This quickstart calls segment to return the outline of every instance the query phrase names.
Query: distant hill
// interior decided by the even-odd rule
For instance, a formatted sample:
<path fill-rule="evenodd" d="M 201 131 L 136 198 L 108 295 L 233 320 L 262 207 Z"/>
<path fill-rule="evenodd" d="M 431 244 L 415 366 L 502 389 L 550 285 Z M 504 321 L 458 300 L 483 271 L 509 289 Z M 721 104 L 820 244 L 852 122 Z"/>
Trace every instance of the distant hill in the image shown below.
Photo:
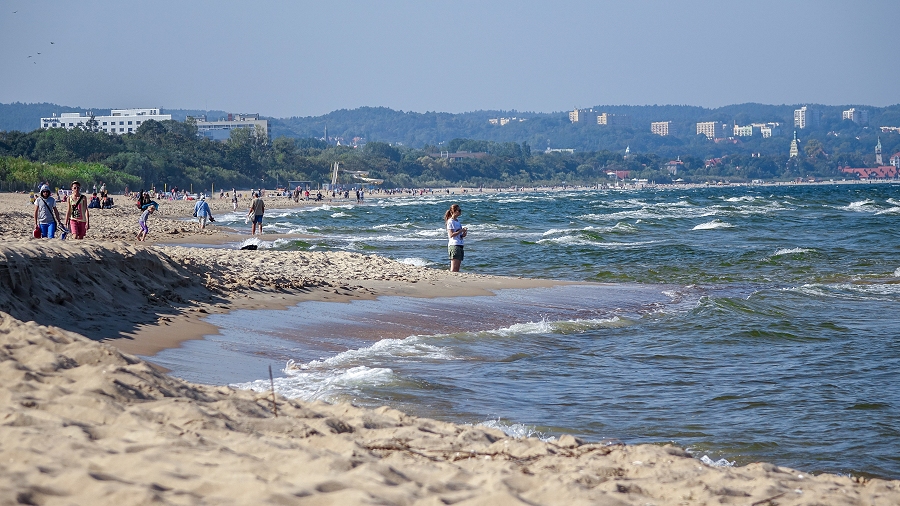
<path fill-rule="evenodd" d="M 758 153 L 772 155 L 785 153 L 793 130 L 793 113 L 800 105 L 772 105 L 745 103 L 711 109 L 685 105 L 654 105 L 638 106 L 608 105 L 592 106 L 593 111 L 628 116 L 632 125 L 627 127 L 605 126 L 590 122 L 574 124 L 569 121 L 568 112 L 542 113 L 511 111 L 478 111 L 456 114 L 437 112 L 405 112 L 382 107 L 363 107 L 351 110 L 344 109 L 313 117 L 270 118 L 272 137 L 323 138 L 327 126 L 329 139 L 350 145 L 357 137 L 361 142 L 377 141 L 417 148 L 433 146 L 437 149 L 458 138 L 505 142 L 528 143 L 533 150 L 541 151 L 547 148 L 570 148 L 580 151 L 610 151 L 623 152 L 627 146 L 634 152 L 656 153 L 662 156 L 682 156 L 689 153 L 699 157 L 715 157 L 733 153 Z M 816 108 L 823 114 L 820 126 L 799 132 L 802 139 L 818 138 L 827 151 L 869 153 L 879 132 L 878 126 L 900 126 L 900 105 L 877 107 L 862 105 L 831 106 L 804 104 Z M 0 104 L 0 130 L 30 131 L 37 128 L 38 118 L 55 113 L 92 111 L 105 115 L 110 109 L 89 109 L 44 103 L 32 104 Z M 757 122 L 777 122 L 782 124 L 782 136 L 770 138 L 740 138 L 736 142 L 716 144 L 696 134 L 696 122 L 717 121 L 730 125 Z M 188 116 L 206 114 L 211 120 L 225 116 L 225 111 L 163 109 L 181 122 Z M 842 111 L 852 107 L 868 110 L 868 126 L 842 121 Z M 676 134 L 664 138 L 650 133 L 650 123 L 655 121 L 672 121 Z M 492 124 L 490 119 L 510 118 L 506 125 Z M 893 138 L 889 143 L 892 149 L 898 142 Z"/>

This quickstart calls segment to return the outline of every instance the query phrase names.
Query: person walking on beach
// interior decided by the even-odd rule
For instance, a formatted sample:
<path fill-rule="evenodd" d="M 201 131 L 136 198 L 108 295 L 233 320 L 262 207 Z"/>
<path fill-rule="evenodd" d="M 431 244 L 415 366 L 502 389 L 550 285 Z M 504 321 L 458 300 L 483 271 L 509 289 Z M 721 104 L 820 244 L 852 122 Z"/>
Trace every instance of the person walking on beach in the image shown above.
<path fill-rule="evenodd" d="M 55 199 L 51 195 L 51 191 L 49 186 L 45 184 L 40 188 L 39 194 L 34 201 L 35 209 L 34 214 L 35 228 L 40 230 L 42 238 L 54 238 L 58 222 L 62 221 L 57 208 Z"/>
<path fill-rule="evenodd" d="M 139 219 L 140 232 L 138 232 L 137 239 L 139 241 L 145 241 L 149 233 L 149 228 L 147 223 L 151 214 L 155 212 L 156 208 L 156 204 L 149 204 L 144 210 L 142 214 Z"/>
<path fill-rule="evenodd" d="M 85 196 L 80 192 L 81 186 L 78 181 L 73 181 L 71 186 L 72 192 L 71 196 L 68 200 L 68 208 L 66 216 L 66 226 L 71 232 L 75 239 L 84 239 L 86 232 L 90 228 L 89 219 L 88 208 Z"/>
<path fill-rule="evenodd" d="M 259 230 L 259 234 L 262 235 L 263 219 L 265 208 L 263 200 L 260 197 L 258 192 L 253 192 L 253 199 L 250 204 L 248 215 L 253 222 L 251 235 L 255 235 L 257 232 L 257 225 Z"/>
<path fill-rule="evenodd" d="M 206 201 L 206 197 L 202 195 L 195 205 L 193 216 L 194 215 L 198 219 L 200 231 L 204 230 L 208 220 L 210 223 L 215 221 L 211 213 L 209 205 Z"/>
<path fill-rule="evenodd" d="M 445 212 L 444 217 L 449 241 L 448 246 L 448 250 L 450 261 L 450 272 L 459 272 L 460 267 L 464 256 L 464 239 L 467 234 L 467 227 L 462 227 L 458 219 L 462 212 L 459 204 L 454 204 Z"/>
<path fill-rule="evenodd" d="M 235 188 L 233 188 L 231 194 L 231 201 L 233 205 L 233 210 L 235 211 L 237 210 L 238 200 L 237 194 Z"/>

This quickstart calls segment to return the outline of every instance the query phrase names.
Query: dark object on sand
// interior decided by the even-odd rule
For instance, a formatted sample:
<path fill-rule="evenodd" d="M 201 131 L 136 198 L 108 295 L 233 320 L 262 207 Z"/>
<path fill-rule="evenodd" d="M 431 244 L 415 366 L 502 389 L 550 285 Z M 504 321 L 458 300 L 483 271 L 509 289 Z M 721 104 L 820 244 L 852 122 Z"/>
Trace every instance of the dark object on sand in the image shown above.
<path fill-rule="evenodd" d="M 258 249 L 258 245 L 254 244 L 250 244 L 243 246 L 239 249 L 244 250 L 256 250 Z"/>

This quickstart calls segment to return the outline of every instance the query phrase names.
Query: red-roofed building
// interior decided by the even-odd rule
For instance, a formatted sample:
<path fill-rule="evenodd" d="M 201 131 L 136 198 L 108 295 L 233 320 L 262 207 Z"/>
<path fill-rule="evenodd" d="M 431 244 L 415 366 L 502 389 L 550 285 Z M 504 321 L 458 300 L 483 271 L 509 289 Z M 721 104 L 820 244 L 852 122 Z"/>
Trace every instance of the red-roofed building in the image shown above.
<path fill-rule="evenodd" d="M 889 160 L 890 165 L 896 168 L 900 169 L 900 152 L 898 152 L 891 156 Z"/>
<path fill-rule="evenodd" d="M 861 179 L 892 179 L 897 177 L 898 172 L 898 168 L 893 166 L 880 166 L 873 168 L 856 168 L 846 167 L 840 168 L 840 171 L 849 174 L 856 174 Z"/>

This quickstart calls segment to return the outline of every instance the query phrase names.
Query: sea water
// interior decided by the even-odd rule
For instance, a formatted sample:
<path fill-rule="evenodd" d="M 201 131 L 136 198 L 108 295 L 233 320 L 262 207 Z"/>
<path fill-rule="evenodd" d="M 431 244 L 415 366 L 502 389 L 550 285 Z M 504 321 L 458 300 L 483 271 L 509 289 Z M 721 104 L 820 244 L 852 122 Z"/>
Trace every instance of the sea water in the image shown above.
<path fill-rule="evenodd" d="M 442 215 L 452 202 L 462 205 L 462 223 L 469 227 L 463 271 L 584 282 L 548 288 L 497 291 L 496 296 L 422 299 L 395 297 L 339 303 L 306 302 L 285 310 L 237 311 L 207 318 L 222 331 L 151 358 L 191 381 L 269 389 L 267 366 L 276 370 L 275 388 L 286 397 L 352 402 L 364 406 L 388 405 L 416 415 L 463 423 L 487 423 L 513 434 L 551 438 L 568 433 L 593 441 L 611 438 L 628 443 L 675 443 L 721 464 L 762 461 L 819 472 L 900 478 L 900 227 L 900 185 L 826 184 L 668 189 L 432 194 L 398 199 L 367 196 L 365 204 L 341 201 L 267 213 L 267 232 L 302 233 L 310 238 L 259 242 L 261 248 L 310 251 L 351 251 L 383 255 L 409 264 L 445 269 L 447 261 Z M 222 224 L 243 228 L 242 215 L 222 216 Z"/>

